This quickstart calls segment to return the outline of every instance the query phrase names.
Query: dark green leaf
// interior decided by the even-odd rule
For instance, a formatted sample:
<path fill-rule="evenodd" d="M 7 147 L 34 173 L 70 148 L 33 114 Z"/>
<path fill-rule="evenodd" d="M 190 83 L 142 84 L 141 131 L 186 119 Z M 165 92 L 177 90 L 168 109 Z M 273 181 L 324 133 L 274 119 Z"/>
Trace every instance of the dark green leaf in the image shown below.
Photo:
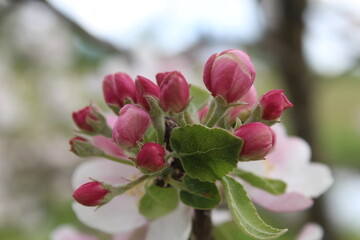
<path fill-rule="evenodd" d="M 202 181 L 214 182 L 218 179 L 221 179 L 235 168 L 237 163 L 242 145 L 242 140 L 225 130 L 215 128 L 211 129 L 201 125 L 188 125 L 173 129 L 170 141 L 172 148 L 176 151 L 177 155 L 181 160 L 184 168 L 188 175 L 192 178 L 198 179 Z"/>
<path fill-rule="evenodd" d="M 186 176 L 183 180 L 183 184 L 188 191 L 184 191 L 184 190 L 180 192 L 180 198 L 183 203 L 194 208 L 199 209 L 211 209 L 215 207 L 220 203 L 221 199 L 217 186 L 213 183 L 208 182 L 204 182 L 194 179 L 189 178 L 191 177 Z"/>
<path fill-rule="evenodd" d="M 244 232 L 253 237 L 259 239 L 275 239 L 284 234 L 288 229 L 278 229 L 274 228 L 267 224 L 262 220 L 258 214 L 256 209 L 250 200 L 247 194 L 242 185 L 235 180 L 229 177 L 224 177 L 221 181 L 224 188 L 225 195 L 228 203 L 229 208 L 235 222 Z"/>
<path fill-rule="evenodd" d="M 232 172 L 232 176 L 233 175 L 243 179 L 244 180 L 253 186 L 259 188 L 268 192 L 275 195 L 279 195 L 284 193 L 286 189 L 286 183 L 280 180 L 275 179 L 263 178 L 256 175 L 250 172 L 247 172 L 240 169 L 236 169 Z"/>
<path fill-rule="evenodd" d="M 150 219 L 153 219 L 161 217 L 167 214 L 176 209 L 179 200 L 177 190 L 173 188 L 159 187 L 153 184 L 146 188 L 146 193 L 141 199 L 139 205 L 139 212 L 144 216 Z"/>

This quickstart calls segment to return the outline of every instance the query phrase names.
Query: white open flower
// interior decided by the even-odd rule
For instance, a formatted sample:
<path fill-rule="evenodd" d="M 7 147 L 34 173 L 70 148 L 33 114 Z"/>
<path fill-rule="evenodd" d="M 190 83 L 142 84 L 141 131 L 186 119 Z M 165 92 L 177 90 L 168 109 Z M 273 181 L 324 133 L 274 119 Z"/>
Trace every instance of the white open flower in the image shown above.
<path fill-rule="evenodd" d="M 81 205 L 77 202 L 73 203 L 73 209 L 80 220 L 86 225 L 110 234 L 118 234 L 118 239 L 134 239 L 134 234 L 144 233 L 143 237 L 135 239 L 154 240 L 165 240 L 169 239 L 178 240 L 186 240 L 190 234 L 191 228 L 191 209 L 181 204 L 180 203 L 176 210 L 165 216 L 152 221 L 149 221 L 138 212 L 138 202 L 144 193 L 144 189 L 142 185 L 138 185 L 132 189 L 113 199 L 108 203 L 96 210 L 96 207 L 86 207 Z M 91 178 L 115 185 L 122 185 L 138 178 L 142 174 L 135 167 L 124 165 L 107 160 L 100 159 L 85 162 L 77 167 L 73 175 L 72 185 L 74 189 L 89 181 L 89 178 Z"/>
<path fill-rule="evenodd" d="M 248 184 L 244 184 L 249 194 L 255 203 L 263 207 L 272 211 L 281 212 L 287 212 L 304 210 L 312 206 L 313 202 L 312 198 L 316 198 L 326 191 L 330 187 L 333 182 L 333 178 L 329 167 L 323 164 L 319 163 L 310 162 L 311 156 L 311 150 L 308 144 L 302 139 L 298 137 L 291 137 L 287 136 L 285 128 L 279 124 L 272 127 L 276 135 L 276 141 L 274 149 L 271 153 L 266 156 L 267 160 L 247 162 L 241 162 L 238 164 L 239 168 L 246 170 L 263 177 L 283 180 L 288 185 L 285 193 L 281 195 L 273 195 L 263 190 L 253 187 Z"/>

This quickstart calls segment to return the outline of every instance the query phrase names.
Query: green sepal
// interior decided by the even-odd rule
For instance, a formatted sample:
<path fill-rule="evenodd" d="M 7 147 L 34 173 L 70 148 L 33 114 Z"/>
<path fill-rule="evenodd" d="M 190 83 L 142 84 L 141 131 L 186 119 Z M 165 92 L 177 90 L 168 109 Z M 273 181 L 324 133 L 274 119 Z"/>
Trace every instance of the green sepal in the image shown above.
<path fill-rule="evenodd" d="M 164 112 L 160 107 L 158 99 L 154 97 L 149 95 L 150 96 L 146 96 L 146 100 L 147 100 L 150 106 L 150 110 L 149 112 L 151 119 L 152 124 L 155 130 L 156 134 L 157 143 L 159 144 L 163 144 L 164 143 L 165 129 L 165 125 Z"/>
<path fill-rule="evenodd" d="M 97 156 L 101 156 L 105 153 L 103 151 L 96 147 L 89 141 L 87 141 L 75 140 L 72 144 L 72 150 L 77 156 L 82 157 L 90 157 Z"/>
<path fill-rule="evenodd" d="M 99 112 L 98 112 L 94 106 L 90 105 L 91 112 L 90 113 L 97 119 L 95 120 L 88 116 L 86 119 L 86 122 L 92 127 L 94 131 L 89 132 L 87 131 L 81 131 L 84 133 L 90 135 L 95 135 L 100 134 L 110 138 L 112 137 L 112 130 L 107 124 L 105 117 Z"/>

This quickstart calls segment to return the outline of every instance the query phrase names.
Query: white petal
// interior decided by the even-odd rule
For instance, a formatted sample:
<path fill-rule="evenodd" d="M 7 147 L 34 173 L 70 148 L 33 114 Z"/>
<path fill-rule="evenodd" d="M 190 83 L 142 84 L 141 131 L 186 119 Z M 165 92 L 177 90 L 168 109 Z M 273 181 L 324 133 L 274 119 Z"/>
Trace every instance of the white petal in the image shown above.
<path fill-rule="evenodd" d="M 190 234 L 191 228 L 191 209 L 188 207 L 180 204 L 176 210 L 169 214 L 152 222 L 150 222 L 147 235 L 145 240 L 187 240 Z"/>
<path fill-rule="evenodd" d="M 73 227 L 69 225 L 64 225 L 59 227 L 53 231 L 50 237 L 51 240 L 97 240 L 97 238 L 93 236 L 81 233 L 78 231 Z"/>
<path fill-rule="evenodd" d="M 239 162 L 237 166 L 242 170 L 251 172 L 259 176 L 261 176 L 263 177 L 267 175 L 268 171 L 267 166 L 269 165 L 267 161 L 268 160 L 261 160 L 257 161 L 253 161 Z"/>
<path fill-rule="evenodd" d="M 307 223 L 302 229 L 300 233 L 297 237 L 296 240 L 319 240 L 323 239 L 324 231 L 320 225 L 315 223 Z"/>
<path fill-rule="evenodd" d="M 96 207 L 86 207 L 76 203 L 73 204 L 73 209 L 80 221 L 89 226 L 105 232 L 113 234 L 117 233 L 121 233 L 132 230 L 145 224 L 146 220 L 138 212 L 137 202 L 138 202 L 143 193 L 143 187 L 139 186 L 115 198 L 107 204 L 95 211 Z M 89 177 L 102 181 L 116 185 L 119 184 L 124 184 L 136 178 L 140 175 L 138 170 L 134 167 L 124 165 L 106 160 L 93 160 L 84 163 L 78 166 L 73 175 L 73 187 L 75 188 L 89 181 Z"/>
<path fill-rule="evenodd" d="M 226 222 L 231 220 L 232 219 L 231 214 L 228 209 L 213 209 L 211 212 L 211 216 L 213 224 L 215 225 L 219 225 Z"/>
<path fill-rule="evenodd" d="M 301 194 L 296 192 L 288 192 L 284 194 L 280 195 L 273 195 L 267 192 L 257 188 L 252 187 L 246 184 L 244 184 L 249 195 L 254 202 L 262 207 L 275 212 L 290 212 L 301 211 L 307 209 L 311 207 L 313 203 L 312 199 Z"/>
<path fill-rule="evenodd" d="M 74 189 L 87 182 L 92 181 L 88 178 L 92 178 L 96 180 L 102 181 L 116 185 L 121 184 L 125 184 L 141 175 L 140 172 L 134 167 L 114 162 L 109 160 L 99 159 L 97 160 L 92 160 L 84 162 L 78 166 L 75 170 L 73 174 L 72 180 L 72 184 Z"/>
<path fill-rule="evenodd" d="M 126 194 L 124 194 L 113 199 L 112 201 L 96 210 L 96 207 L 86 207 L 77 203 L 73 203 L 73 209 L 79 220 L 86 225 L 104 232 L 112 234 L 124 233 L 135 229 L 145 224 L 146 222 L 145 218 L 138 213 L 138 208 L 136 202 L 137 199 Z"/>
<path fill-rule="evenodd" d="M 311 149 L 307 142 L 300 138 L 296 137 L 287 137 L 282 141 L 277 142 L 272 152 L 265 157 L 269 162 L 271 164 L 275 166 L 280 169 L 284 169 L 295 168 L 298 166 L 304 165 L 310 162 L 311 156 Z"/>
<path fill-rule="evenodd" d="M 287 191 L 292 191 L 299 192 L 306 196 L 314 198 L 318 197 L 326 191 L 332 185 L 334 180 L 329 167 L 323 164 L 319 163 L 311 163 L 303 167 L 299 167 L 296 172 L 288 172 L 289 175 L 286 180 L 287 184 L 288 184 Z"/>

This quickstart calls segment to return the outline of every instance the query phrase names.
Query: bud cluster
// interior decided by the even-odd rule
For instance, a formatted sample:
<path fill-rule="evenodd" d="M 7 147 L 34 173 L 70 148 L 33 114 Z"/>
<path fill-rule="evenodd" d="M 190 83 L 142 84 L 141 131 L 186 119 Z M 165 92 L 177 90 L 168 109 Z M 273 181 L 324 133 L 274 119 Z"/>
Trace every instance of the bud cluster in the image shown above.
<path fill-rule="evenodd" d="M 143 174 L 164 178 L 164 172 L 171 174 L 178 171 L 183 171 L 180 176 L 187 174 L 181 167 L 175 168 L 172 162 L 176 161 L 169 143 L 169 135 L 172 128 L 192 124 L 201 124 L 210 128 L 214 127 L 222 128 L 243 141 L 239 157 L 243 161 L 262 160 L 272 150 L 276 137 L 270 126 L 279 121 L 284 110 L 293 106 L 282 90 L 272 90 L 262 96 L 258 101 L 255 85 L 255 69 L 249 56 L 241 50 L 232 49 L 211 55 L 205 65 L 203 73 L 203 82 L 213 97 L 211 102 L 197 106 L 192 104 L 188 82 L 180 72 L 176 71 L 158 73 L 155 77 L 156 82 L 142 76 L 137 76 L 134 81 L 127 73 L 119 72 L 105 76 L 102 86 L 105 102 L 116 115 L 116 119 L 112 125 L 99 112 L 97 108 L 91 105 L 73 113 L 73 119 L 81 134 L 93 135 L 102 135 L 101 144 L 95 146 L 95 141 L 78 136 L 70 140 L 71 151 L 81 157 L 100 156 L 139 168 Z M 105 203 L 110 190 L 97 180 L 79 187 L 72 196 L 80 203 L 87 206 L 101 205 Z M 169 119 L 175 123 L 171 129 L 167 123 Z M 89 151 L 89 155 L 83 152 Z"/>

